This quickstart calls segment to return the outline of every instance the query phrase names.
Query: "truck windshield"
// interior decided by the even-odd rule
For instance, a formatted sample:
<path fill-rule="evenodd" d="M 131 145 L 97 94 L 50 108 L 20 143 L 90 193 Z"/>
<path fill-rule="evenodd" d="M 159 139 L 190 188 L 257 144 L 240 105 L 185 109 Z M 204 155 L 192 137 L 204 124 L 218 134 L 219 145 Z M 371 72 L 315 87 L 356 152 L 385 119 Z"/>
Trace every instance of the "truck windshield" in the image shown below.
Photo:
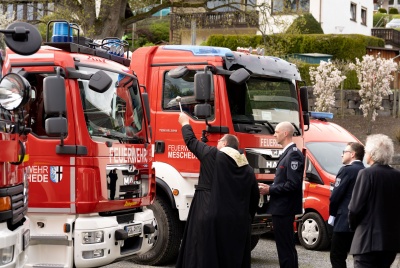
<path fill-rule="evenodd" d="M 87 129 L 94 140 L 102 138 L 117 140 L 123 143 L 143 143 L 145 140 L 145 131 L 142 130 L 143 122 L 143 109 L 141 101 L 141 97 L 136 78 L 127 74 L 108 71 L 104 71 L 111 77 L 113 81 L 109 89 L 103 93 L 99 93 L 94 91 L 89 88 L 89 81 L 78 79 Z M 93 74 L 98 70 L 80 66 L 79 69 L 82 73 Z"/>
<path fill-rule="evenodd" d="M 299 108 L 295 84 L 289 80 L 255 77 L 251 77 L 247 82 L 240 85 L 227 81 L 227 89 L 232 119 L 234 124 L 262 124 L 269 128 L 283 121 L 289 121 L 299 128 Z"/>

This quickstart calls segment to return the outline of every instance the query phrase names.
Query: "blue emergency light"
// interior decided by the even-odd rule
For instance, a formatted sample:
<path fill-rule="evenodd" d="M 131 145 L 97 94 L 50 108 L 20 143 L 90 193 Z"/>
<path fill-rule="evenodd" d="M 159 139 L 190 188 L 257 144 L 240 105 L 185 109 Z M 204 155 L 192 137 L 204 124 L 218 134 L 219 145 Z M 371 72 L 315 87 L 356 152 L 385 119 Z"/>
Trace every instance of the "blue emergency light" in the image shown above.
<path fill-rule="evenodd" d="M 72 42 L 73 38 L 72 29 L 70 25 L 66 22 L 55 22 L 53 26 L 53 29 L 52 42 Z M 68 33 L 69 30 L 69 35 Z"/>
<path fill-rule="evenodd" d="M 323 112 L 310 112 L 310 116 L 316 119 L 333 119 L 333 113 Z"/>

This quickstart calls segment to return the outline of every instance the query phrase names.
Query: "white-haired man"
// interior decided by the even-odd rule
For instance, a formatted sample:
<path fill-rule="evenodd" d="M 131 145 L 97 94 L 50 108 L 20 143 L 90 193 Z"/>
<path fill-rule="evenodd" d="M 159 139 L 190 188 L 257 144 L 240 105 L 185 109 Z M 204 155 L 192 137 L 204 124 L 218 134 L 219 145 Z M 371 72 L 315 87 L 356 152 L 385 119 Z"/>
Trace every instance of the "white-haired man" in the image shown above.
<path fill-rule="evenodd" d="M 353 256 L 355 268 L 366 267 L 372 267 L 389 268 L 395 259 L 397 252 L 400 252 L 400 230 L 399 226 L 400 218 L 400 203 L 398 198 L 400 191 L 400 171 L 389 166 L 394 152 L 393 142 L 388 136 L 381 134 L 367 136 L 365 147 L 365 158 L 370 167 L 359 171 L 358 175 L 349 206 L 349 222 L 350 226 L 355 232 L 350 251 Z"/>

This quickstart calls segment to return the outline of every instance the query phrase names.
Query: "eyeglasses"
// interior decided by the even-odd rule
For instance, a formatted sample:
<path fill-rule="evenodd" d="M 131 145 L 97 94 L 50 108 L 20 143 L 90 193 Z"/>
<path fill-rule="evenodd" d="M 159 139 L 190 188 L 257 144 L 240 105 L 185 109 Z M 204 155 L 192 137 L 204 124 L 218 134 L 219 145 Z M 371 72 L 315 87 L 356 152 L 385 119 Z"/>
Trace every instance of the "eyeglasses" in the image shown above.
<path fill-rule="evenodd" d="M 351 151 L 343 150 L 342 154 L 344 155 L 344 154 L 348 152 L 351 153 Z"/>

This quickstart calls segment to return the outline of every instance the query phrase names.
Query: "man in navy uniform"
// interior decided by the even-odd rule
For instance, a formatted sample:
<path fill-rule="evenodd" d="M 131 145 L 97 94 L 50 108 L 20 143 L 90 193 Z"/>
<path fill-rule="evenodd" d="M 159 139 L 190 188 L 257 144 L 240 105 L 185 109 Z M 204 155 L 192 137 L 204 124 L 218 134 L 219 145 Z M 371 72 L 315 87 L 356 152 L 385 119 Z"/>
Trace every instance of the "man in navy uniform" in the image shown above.
<path fill-rule="evenodd" d="M 270 195 L 270 201 L 266 212 L 272 215 L 273 228 L 279 260 L 280 267 L 294 268 L 298 266 L 298 258 L 295 246 L 293 222 L 296 214 L 302 214 L 302 199 L 303 195 L 302 188 L 302 181 L 304 169 L 304 156 L 292 141 L 292 138 L 295 130 L 293 126 L 290 122 L 281 122 L 276 126 L 274 136 L 278 144 L 282 145 L 283 151 L 277 164 L 274 182 L 270 185 L 259 183 L 260 193 Z"/>
<path fill-rule="evenodd" d="M 348 207 L 356 180 L 359 171 L 365 167 L 362 161 L 364 157 L 364 147 L 362 144 L 355 142 L 349 142 L 342 154 L 342 163 L 345 164 L 338 172 L 333 190 L 330 197 L 329 218 L 328 223 L 333 226 L 333 231 L 331 243 L 330 260 L 333 268 L 346 268 L 346 260 L 354 234 L 354 232 L 350 229 L 348 221 Z"/>

